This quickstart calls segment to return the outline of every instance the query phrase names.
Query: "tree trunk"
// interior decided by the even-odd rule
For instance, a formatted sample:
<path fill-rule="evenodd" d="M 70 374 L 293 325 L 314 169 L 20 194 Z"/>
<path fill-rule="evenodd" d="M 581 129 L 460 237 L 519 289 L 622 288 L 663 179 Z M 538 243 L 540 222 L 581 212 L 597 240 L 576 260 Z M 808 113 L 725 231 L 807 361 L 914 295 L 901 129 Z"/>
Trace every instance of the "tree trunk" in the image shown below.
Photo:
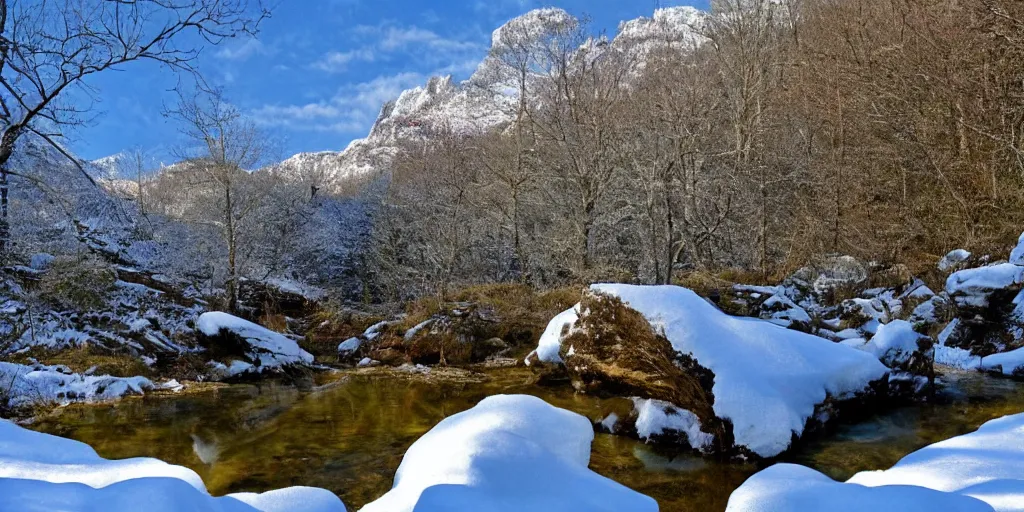
<path fill-rule="evenodd" d="M 234 314 L 237 312 L 238 300 L 238 286 L 236 260 L 237 253 L 236 240 L 233 212 L 231 189 L 229 184 L 225 189 L 225 217 L 227 234 L 228 250 L 228 269 L 227 298 L 227 308 L 229 313 Z"/>
<path fill-rule="evenodd" d="M 9 216 L 9 178 L 6 163 L 0 164 L 0 263 L 6 263 L 11 249 L 11 234 Z"/>

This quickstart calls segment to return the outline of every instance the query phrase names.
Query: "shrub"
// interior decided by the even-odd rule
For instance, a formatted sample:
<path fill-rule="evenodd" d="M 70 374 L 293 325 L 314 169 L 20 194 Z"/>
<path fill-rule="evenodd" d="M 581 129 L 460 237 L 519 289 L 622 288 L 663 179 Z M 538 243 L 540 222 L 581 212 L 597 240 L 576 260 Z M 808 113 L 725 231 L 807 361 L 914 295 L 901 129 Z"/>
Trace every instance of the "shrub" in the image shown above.
<path fill-rule="evenodd" d="M 59 257 L 54 261 L 52 266 L 41 279 L 38 290 L 41 298 L 57 307 L 90 310 L 101 309 L 104 305 L 104 297 L 114 286 L 118 276 L 111 268 L 98 259 L 87 257 Z"/>

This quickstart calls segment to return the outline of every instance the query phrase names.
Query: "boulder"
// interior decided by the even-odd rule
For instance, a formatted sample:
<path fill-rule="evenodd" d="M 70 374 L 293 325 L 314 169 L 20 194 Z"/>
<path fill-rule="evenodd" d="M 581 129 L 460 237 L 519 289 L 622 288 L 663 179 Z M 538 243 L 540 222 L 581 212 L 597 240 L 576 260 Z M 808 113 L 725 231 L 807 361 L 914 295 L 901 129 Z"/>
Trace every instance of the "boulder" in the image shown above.
<path fill-rule="evenodd" d="M 232 378 L 250 374 L 260 374 L 270 372 L 280 372 L 290 368 L 307 366 L 313 363 L 313 356 L 299 347 L 297 342 L 281 334 L 240 318 L 221 312 L 209 312 L 201 315 L 197 321 L 196 328 L 199 343 L 214 360 L 214 373 L 220 378 Z"/>
<path fill-rule="evenodd" d="M 803 434 L 806 427 L 834 419 L 846 400 L 869 400 L 887 392 L 884 380 L 890 371 L 873 355 L 812 335 L 783 328 L 762 320 L 728 316 L 688 289 L 674 286 L 637 286 L 604 284 L 592 286 L 580 304 L 553 319 L 529 362 L 563 364 L 575 387 L 584 392 L 652 399 L 672 404 L 677 413 L 688 410 L 700 424 L 699 431 L 716 436 L 709 451 L 772 458 L 788 450 L 794 438 Z"/>

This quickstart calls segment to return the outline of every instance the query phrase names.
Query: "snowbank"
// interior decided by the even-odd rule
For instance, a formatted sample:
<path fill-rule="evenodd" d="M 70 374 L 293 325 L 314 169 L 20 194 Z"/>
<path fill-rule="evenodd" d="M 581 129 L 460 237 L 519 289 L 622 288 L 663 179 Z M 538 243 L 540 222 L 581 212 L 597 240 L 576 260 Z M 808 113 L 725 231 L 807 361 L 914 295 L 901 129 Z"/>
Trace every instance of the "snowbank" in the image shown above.
<path fill-rule="evenodd" d="M 213 338 L 227 334 L 236 336 L 247 344 L 246 355 L 252 363 L 251 368 L 246 371 L 258 372 L 290 365 L 304 365 L 313 363 L 313 356 L 300 348 L 296 342 L 280 334 L 248 321 L 222 312 L 208 312 L 201 315 L 197 322 L 197 330 L 206 336 Z"/>
<path fill-rule="evenodd" d="M 1024 510 L 1024 425 L 1024 413 L 989 421 L 975 432 L 937 443 L 910 454 L 888 470 L 858 473 L 845 484 L 836 482 L 813 470 L 799 466 L 780 464 L 759 473 L 746 482 L 730 496 L 728 512 L 756 511 L 761 512 L 821 510 L 863 511 L 868 512 L 933 510 L 1018 512 Z"/>
<path fill-rule="evenodd" d="M 678 352 L 692 355 L 700 365 L 711 370 L 715 375 L 713 390 L 715 415 L 732 421 L 736 444 L 748 448 L 762 457 L 775 456 L 787 449 L 794 433 L 800 435 L 816 407 L 829 396 L 845 398 L 867 389 L 870 383 L 884 377 L 889 370 L 870 354 L 808 334 L 786 329 L 762 320 L 728 316 L 688 289 L 674 286 L 644 286 L 601 284 L 590 287 L 592 291 L 616 296 L 643 315 L 655 329 L 662 331 Z M 577 318 L 575 308 L 554 318 L 543 335 L 537 354 L 542 361 L 559 362 L 555 335 Z"/>
<path fill-rule="evenodd" d="M 805 512 L 823 510 L 834 512 L 992 512 L 991 508 L 971 498 L 960 496 L 953 496 L 926 488 L 897 486 L 873 488 L 837 482 L 812 469 L 792 464 L 777 464 L 751 477 L 730 496 L 726 512 Z"/>
<path fill-rule="evenodd" d="M 139 458 L 116 461 L 103 459 L 88 445 L 74 441 L 27 430 L 0 419 L 0 507 L 2 511 L 131 512 L 142 510 L 149 512 L 281 512 L 286 510 L 309 512 L 344 512 L 345 508 L 338 498 L 326 490 L 296 487 L 260 494 L 243 494 L 214 498 L 208 494 L 200 477 L 189 469 L 148 458 Z"/>
<path fill-rule="evenodd" d="M 546 512 L 658 511 L 657 502 L 589 470 L 590 447 L 594 434 L 590 421 L 580 415 L 554 407 L 535 397 L 498 395 L 486 398 L 470 410 L 446 418 L 412 445 L 405 455 L 396 475 L 393 488 L 381 498 L 363 508 L 362 512 L 452 512 L 468 511 L 505 512 L 521 511 Z"/>
<path fill-rule="evenodd" d="M 83 375 L 72 373 L 66 367 L 41 365 L 29 366 L 5 362 L 0 362 L 0 400 L 6 398 L 8 407 L 17 407 L 32 404 L 56 403 L 64 404 L 76 401 L 96 401 L 109 400 L 132 394 L 142 394 L 145 390 L 153 389 L 153 383 L 144 377 L 119 378 L 121 377 Z"/>
<path fill-rule="evenodd" d="M 997 371 L 1007 376 L 1024 376 L 1024 347 L 1007 352 L 994 354 L 981 358 L 978 362 L 978 368 L 989 371 Z"/>

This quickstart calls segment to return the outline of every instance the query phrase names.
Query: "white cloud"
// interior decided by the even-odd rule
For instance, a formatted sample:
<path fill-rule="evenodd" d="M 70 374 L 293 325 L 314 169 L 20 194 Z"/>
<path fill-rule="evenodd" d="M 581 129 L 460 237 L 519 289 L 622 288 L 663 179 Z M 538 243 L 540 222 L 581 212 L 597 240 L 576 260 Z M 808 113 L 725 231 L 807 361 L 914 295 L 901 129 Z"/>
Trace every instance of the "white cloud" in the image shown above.
<path fill-rule="evenodd" d="M 348 64 L 354 61 L 367 62 L 373 62 L 376 58 L 375 52 L 370 48 L 361 48 L 343 52 L 333 51 L 328 53 L 322 58 L 312 64 L 312 67 L 319 70 L 329 72 L 340 72 L 348 69 Z"/>
<path fill-rule="evenodd" d="M 390 60 L 397 57 L 406 57 L 420 64 L 435 66 L 457 61 L 463 61 L 470 57 L 479 61 L 487 50 L 487 46 L 478 40 L 446 37 L 430 30 L 414 26 L 398 26 L 387 22 L 377 25 L 360 25 L 351 30 L 357 45 L 352 49 L 328 52 L 309 66 L 314 69 L 333 73 L 345 71 L 352 62 L 373 62 L 379 60 Z"/>
<path fill-rule="evenodd" d="M 223 46 L 213 55 L 220 59 L 239 61 L 244 61 L 254 56 L 261 55 L 271 55 L 274 51 L 256 38 L 249 38 L 239 43 Z"/>
<path fill-rule="evenodd" d="M 252 117 L 259 123 L 265 126 L 286 128 L 305 131 L 324 131 L 358 135 L 365 135 L 376 119 L 381 107 L 385 102 L 398 97 L 405 90 L 422 84 L 428 79 L 426 75 L 413 72 L 408 72 L 395 75 L 379 76 L 369 81 L 345 85 L 330 98 L 326 100 L 299 105 L 265 105 L 251 112 Z"/>

